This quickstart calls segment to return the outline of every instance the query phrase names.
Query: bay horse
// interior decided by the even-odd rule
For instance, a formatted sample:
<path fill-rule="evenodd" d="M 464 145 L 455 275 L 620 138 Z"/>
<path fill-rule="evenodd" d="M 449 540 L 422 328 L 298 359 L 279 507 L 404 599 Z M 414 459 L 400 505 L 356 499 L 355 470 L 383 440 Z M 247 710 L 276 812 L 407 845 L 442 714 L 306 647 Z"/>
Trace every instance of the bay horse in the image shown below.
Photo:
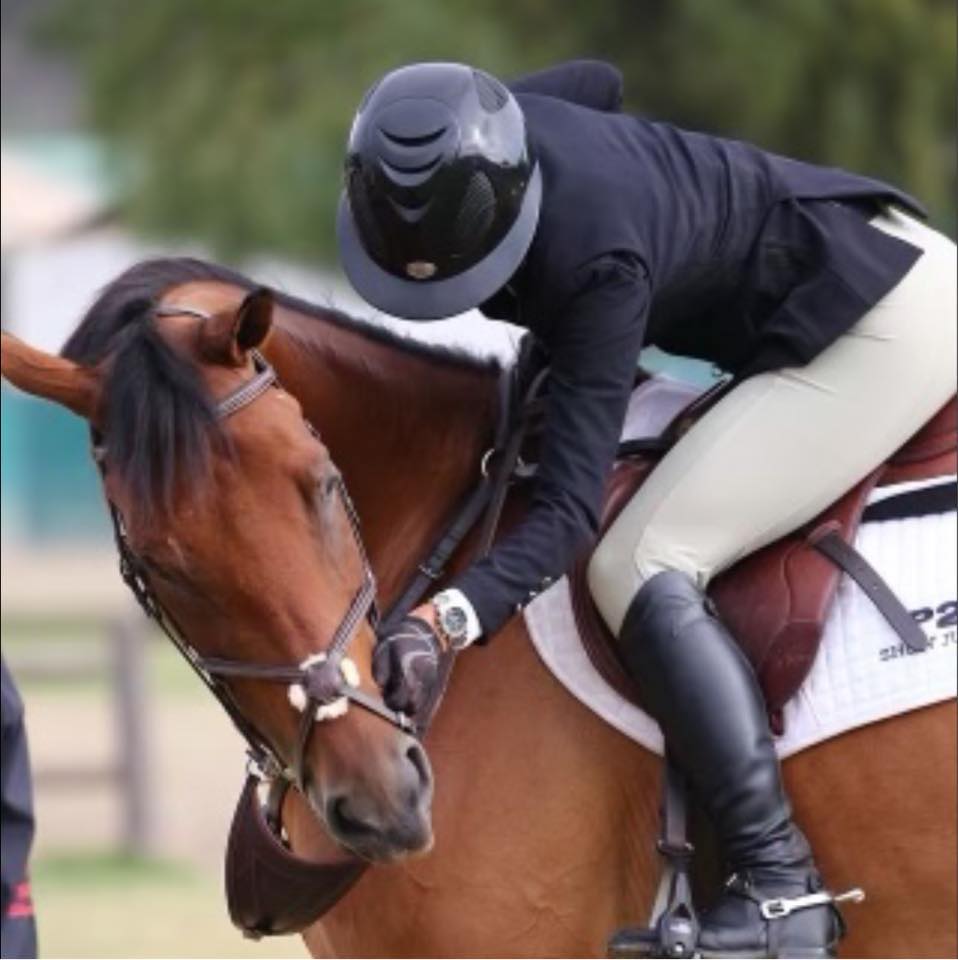
<path fill-rule="evenodd" d="M 329 493 L 339 470 L 361 517 L 363 539 L 385 605 L 394 597 L 472 482 L 497 416 L 496 364 L 410 341 L 339 313 L 283 295 L 253 295 L 250 281 L 225 268 L 195 260 L 169 259 L 137 264 L 106 288 L 58 358 L 3 335 L 3 375 L 23 390 L 66 406 L 103 431 L 107 454 L 105 494 L 122 514 L 130 541 L 149 564 L 150 583 L 200 652 L 264 663 L 297 662 L 329 641 L 356 585 L 361 563 L 340 501 Z M 294 851 L 320 860 L 343 845 L 379 862 L 304 938 L 315 956 L 584 956 L 601 954 L 609 931 L 647 917 L 656 887 L 660 760 L 606 725 L 570 696 L 541 664 L 517 615 L 483 648 L 462 655 L 426 743 L 433 771 L 407 734 L 358 709 L 315 729 L 305 758 L 307 790 L 290 792 L 282 814 Z M 956 709 L 951 701 L 853 731 L 787 759 L 783 769 L 799 823 L 809 836 L 832 889 L 862 885 L 869 900 L 854 912 L 842 953 L 852 956 L 955 956 Z M 234 682 L 237 703 L 284 750 L 292 744 L 297 720 L 282 690 L 247 680 Z M 209 405 L 252 376 L 251 348 L 260 347 L 283 385 L 218 425 Z M 369 670 L 373 631 L 362 623 L 350 647 L 364 688 L 374 691 Z M 317 427 L 321 442 L 302 426 L 301 414 Z M 210 314 L 207 322 L 176 308 Z"/>

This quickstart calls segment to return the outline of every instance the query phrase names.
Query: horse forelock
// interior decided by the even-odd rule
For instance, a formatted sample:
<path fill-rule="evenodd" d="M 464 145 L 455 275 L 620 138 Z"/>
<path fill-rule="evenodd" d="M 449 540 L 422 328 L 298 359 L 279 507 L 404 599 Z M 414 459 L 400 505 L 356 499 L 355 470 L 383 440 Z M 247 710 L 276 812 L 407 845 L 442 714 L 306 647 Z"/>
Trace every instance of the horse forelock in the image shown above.
<path fill-rule="evenodd" d="M 208 475 L 213 449 L 224 446 L 224 436 L 218 425 L 214 404 L 206 390 L 197 366 L 186 356 L 173 349 L 161 335 L 154 317 L 155 306 L 166 289 L 190 279 L 200 263 L 192 261 L 149 261 L 132 268 L 104 289 L 64 346 L 63 356 L 92 366 L 103 362 L 105 369 L 98 427 L 107 452 L 107 463 L 129 492 L 131 508 L 161 514 L 170 511 L 178 483 L 189 483 L 192 490 L 200 490 Z"/>

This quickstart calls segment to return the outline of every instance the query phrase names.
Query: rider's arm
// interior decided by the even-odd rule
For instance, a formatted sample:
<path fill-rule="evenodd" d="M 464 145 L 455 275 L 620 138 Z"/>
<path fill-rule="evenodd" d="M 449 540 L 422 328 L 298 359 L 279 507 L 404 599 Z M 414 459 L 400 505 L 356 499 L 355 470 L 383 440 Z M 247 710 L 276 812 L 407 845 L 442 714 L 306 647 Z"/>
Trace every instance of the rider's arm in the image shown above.
<path fill-rule="evenodd" d="M 611 64 L 595 60 L 573 60 L 519 78 L 507 84 L 513 93 L 528 93 L 548 96 L 606 112 L 616 112 L 621 109 L 623 94 L 623 78 L 621 72 Z"/>
<path fill-rule="evenodd" d="M 597 531 L 606 480 L 615 455 L 643 341 L 649 296 L 645 270 L 637 260 L 609 255 L 584 266 L 576 280 L 577 293 L 557 317 L 548 339 L 552 363 L 544 437 L 531 508 L 519 526 L 494 548 L 490 555 L 472 566 L 454 584 L 470 601 L 487 636 L 552 580 L 562 575 Z"/>

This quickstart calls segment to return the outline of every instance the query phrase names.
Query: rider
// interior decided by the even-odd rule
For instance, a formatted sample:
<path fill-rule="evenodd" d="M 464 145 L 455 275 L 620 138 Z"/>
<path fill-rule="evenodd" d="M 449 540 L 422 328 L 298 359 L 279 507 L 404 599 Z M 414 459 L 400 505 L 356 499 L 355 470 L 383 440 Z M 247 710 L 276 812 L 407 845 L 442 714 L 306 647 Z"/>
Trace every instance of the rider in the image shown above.
<path fill-rule="evenodd" d="M 715 954 L 825 956 L 838 934 L 833 910 L 823 905 L 767 921 L 759 908 L 763 899 L 799 896 L 822 888 L 808 843 L 792 820 L 760 692 L 753 671 L 703 595 L 710 579 L 740 558 L 807 522 L 893 452 L 956 391 L 955 252 L 953 243 L 921 224 L 918 202 L 882 182 L 785 158 L 750 146 L 621 113 L 622 76 L 608 64 L 577 60 L 505 85 L 483 71 L 453 63 L 415 64 L 386 74 L 364 97 L 351 129 L 337 226 L 342 262 L 353 285 L 372 305 L 390 314 L 421 320 L 445 318 L 472 308 L 533 330 L 550 355 L 549 412 L 532 507 L 518 528 L 378 645 L 373 668 L 391 707 L 415 712 L 434 681 L 438 650 L 493 635 L 512 614 L 565 569 L 593 534 L 643 344 L 705 359 L 736 375 L 737 385 L 675 445 L 605 536 L 590 562 L 590 588 L 667 743 L 713 819 L 732 880 L 704 918 L 699 947 Z"/>

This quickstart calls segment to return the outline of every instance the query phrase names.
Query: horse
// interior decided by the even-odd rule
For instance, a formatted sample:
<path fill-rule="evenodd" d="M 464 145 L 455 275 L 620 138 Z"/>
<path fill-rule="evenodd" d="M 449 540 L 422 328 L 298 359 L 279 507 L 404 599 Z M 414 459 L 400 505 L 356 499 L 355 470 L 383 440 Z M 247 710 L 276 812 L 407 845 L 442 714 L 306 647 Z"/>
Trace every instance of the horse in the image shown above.
<path fill-rule="evenodd" d="M 117 509 L 159 600 L 202 654 L 258 663 L 298 662 L 327 645 L 357 586 L 362 562 L 334 482 L 341 475 L 361 520 L 362 539 L 384 603 L 395 597 L 473 481 L 497 415 L 497 364 L 407 339 L 324 306 L 261 291 L 239 273 L 194 259 L 165 259 L 137 264 L 104 289 L 68 343 L 64 356 L 49 355 L 3 334 L 2 375 L 23 390 L 67 407 L 103 434 L 105 496 Z M 303 934 L 313 956 L 601 956 L 609 931 L 647 916 L 656 888 L 661 760 L 606 725 L 567 693 L 540 662 L 517 615 L 487 645 L 461 655 L 424 746 L 375 715 L 357 710 L 315 727 L 303 756 L 303 789 L 289 791 L 281 816 L 292 847 L 300 856 L 321 860 L 349 848 L 376 863 L 338 904 Z M 834 890 L 860 884 L 869 900 L 856 910 L 842 951 L 853 956 L 955 956 L 956 709 L 950 701 L 852 731 L 787 759 L 783 773 L 800 823 L 816 849 L 824 875 Z M 245 679 L 231 682 L 237 705 L 283 752 L 293 749 L 298 719 L 281 688 Z M 252 377 L 254 347 L 274 366 L 283 389 L 269 391 L 226 421 L 216 422 L 210 405 Z M 361 622 L 349 648 L 362 688 L 375 695 L 370 668 L 374 631 Z"/>

